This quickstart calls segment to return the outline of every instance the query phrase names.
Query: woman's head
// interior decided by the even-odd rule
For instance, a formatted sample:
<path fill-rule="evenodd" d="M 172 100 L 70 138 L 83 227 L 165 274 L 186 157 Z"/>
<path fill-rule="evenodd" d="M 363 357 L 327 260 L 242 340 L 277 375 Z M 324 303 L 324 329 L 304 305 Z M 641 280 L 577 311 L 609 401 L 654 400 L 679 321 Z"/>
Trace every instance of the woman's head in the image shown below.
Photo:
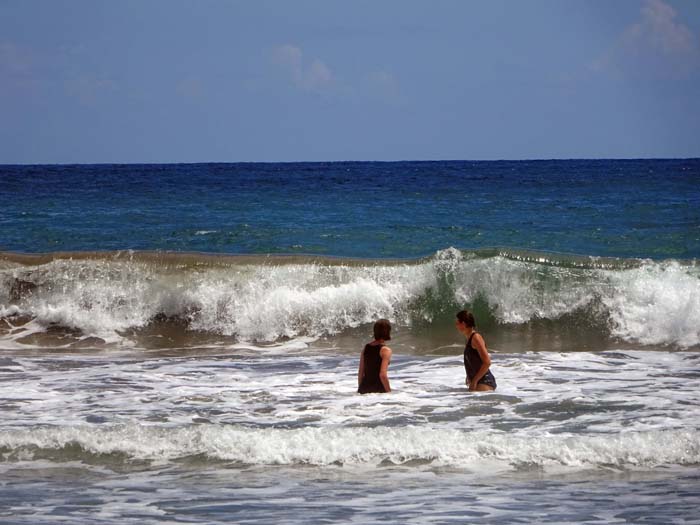
<path fill-rule="evenodd" d="M 474 329 L 476 324 L 474 316 L 470 311 L 466 310 L 462 310 L 456 314 L 456 319 L 457 317 L 458 322 L 470 328 Z"/>
<path fill-rule="evenodd" d="M 374 325 L 374 338 L 377 340 L 383 340 L 387 341 L 391 339 L 390 333 L 391 331 L 391 325 L 389 321 L 385 319 L 381 319 L 376 321 Z"/>

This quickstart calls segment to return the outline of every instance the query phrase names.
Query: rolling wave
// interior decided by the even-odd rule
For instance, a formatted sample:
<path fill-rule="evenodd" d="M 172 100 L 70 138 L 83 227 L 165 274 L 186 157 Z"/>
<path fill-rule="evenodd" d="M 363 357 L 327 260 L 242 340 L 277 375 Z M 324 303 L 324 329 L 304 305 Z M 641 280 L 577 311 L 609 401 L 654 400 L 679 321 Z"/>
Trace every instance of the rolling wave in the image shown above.
<path fill-rule="evenodd" d="M 449 248 L 426 258 L 407 260 L 352 259 L 308 256 L 238 256 L 157 252 L 85 252 L 32 255 L 0 253 L 0 315 L 9 327 L 0 332 L 4 339 L 16 336 L 17 320 L 38 331 L 60 326 L 84 336 L 96 336 L 108 341 L 119 340 L 125 331 L 144 328 L 166 319 L 184 324 L 187 330 L 231 336 L 242 341 L 272 341 L 303 336 L 318 337 L 338 334 L 385 317 L 410 330 L 420 330 L 431 324 L 446 325 L 452 322 L 454 311 L 466 307 L 476 310 L 479 318 L 500 325 L 525 325 L 543 320 L 557 324 L 584 323 L 615 339 L 646 345 L 669 345 L 687 349 L 700 344 L 700 270 L 695 261 L 610 259 L 497 249 L 466 251 Z"/>
<path fill-rule="evenodd" d="M 685 430 L 662 430 L 599 435 L 542 435 L 538 436 L 415 427 L 336 428 L 308 427 L 289 429 L 267 428 L 263 429 L 207 424 L 172 428 L 127 424 L 116 426 L 35 427 L 0 431 L 0 451 L 7 460 L 49 459 L 63 461 L 107 456 L 124 461 L 173 461 L 192 457 L 254 465 L 364 465 L 421 463 L 460 468 L 483 468 L 484 462 L 505 468 L 561 466 L 575 468 L 628 467 L 651 468 L 664 465 L 690 466 L 700 464 L 700 440 L 697 433 Z"/>

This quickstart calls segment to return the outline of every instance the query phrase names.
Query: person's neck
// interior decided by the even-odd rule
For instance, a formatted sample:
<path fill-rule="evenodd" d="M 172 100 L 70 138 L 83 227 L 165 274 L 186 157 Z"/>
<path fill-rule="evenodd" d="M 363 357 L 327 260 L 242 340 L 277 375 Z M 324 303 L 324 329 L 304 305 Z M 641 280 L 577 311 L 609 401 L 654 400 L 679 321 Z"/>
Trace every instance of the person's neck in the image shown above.
<path fill-rule="evenodd" d="M 467 337 L 471 336 L 474 332 L 476 330 L 472 327 L 468 327 L 464 330 L 463 334 Z"/>

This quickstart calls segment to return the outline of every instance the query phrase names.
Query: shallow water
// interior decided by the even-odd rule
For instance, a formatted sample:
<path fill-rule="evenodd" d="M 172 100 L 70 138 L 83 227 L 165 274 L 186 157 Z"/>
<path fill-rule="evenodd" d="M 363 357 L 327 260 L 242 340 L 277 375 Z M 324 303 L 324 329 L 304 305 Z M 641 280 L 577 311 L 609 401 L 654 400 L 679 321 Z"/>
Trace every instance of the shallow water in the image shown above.
<path fill-rule="evenodd" d="M 3 358 L 1 453 L 4 457 L 0 509 L 18 523 L 91 520 L 102 524 L 134 519 L 153 521 L 218 522 L 330 520 L 373 522 L 387 519 L 419 523 L 492 522 L 544 521 L 681 523 L 694 518 L 700 473 L 700 393 L 693 386 L 700 376 L 700 353 L 638 352 L 494 354 L 493 371 L 501 385 L 495 393 L 469 393 L 463 388 L 464 374 L 457 347 L 454 356 L 397 356 L 391 366 L 392 394 L 356 396 L 356 358 L 310 347 L 276 348 L 244 357 L 235 352 L 197 357 L 150 357 L 101 353 L 36 357 L 23 355 Z M 668 515 L 667 501 L 675 501 L 673 517 Z"/>
<path fill-rule="evenodd" d="M 696 516 L 698 473 L 681 469 L 657 473 L 603 472 L 545 475 L 535 472 L 506 477 L 460 472 L 388 467 L 361 470 L 335 467 L 225 468 L 163 467 L 117 474 L 99 469 L 55 464 L 25 466 L 19 464 L 3 473 L 5 498 L 17 498 L 14 505 L 0 505 L 0 516 L 12 523 L 76 523 L 87 520 L 93 523 L 292 523 L 327 522 L 374 523 L 398 522 L 409 523 L 532 523 L 693 523 Z"/>

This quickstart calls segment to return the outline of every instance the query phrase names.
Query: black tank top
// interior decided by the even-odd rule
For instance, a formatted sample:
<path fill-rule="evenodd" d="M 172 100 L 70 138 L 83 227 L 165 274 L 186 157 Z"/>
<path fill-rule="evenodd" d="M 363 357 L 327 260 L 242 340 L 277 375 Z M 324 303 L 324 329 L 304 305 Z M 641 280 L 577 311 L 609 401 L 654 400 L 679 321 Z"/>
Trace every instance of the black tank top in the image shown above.
<path fill-rule="evenodd" d="M 464 364 L 466 372 L 468 378 L 473 378 L 479 371 L 482 365 L 482 359 L 478 352 L 471 344 L 472 339 L 477 332 L 473 332 L 470 336 L 465 346 L 464 355 Z"/>
<path fill-rule="evenodd" d="M 382 359 L 380 354 L 380 350 L 384 346 L 380 344 L 375 345 L 367 344 L 364 348 L 363 352 L 364 360 L 364 376 L 357 391 L 362 394 L 367 393 L 384 393 L 386 391 L 379 377 Z"/>

